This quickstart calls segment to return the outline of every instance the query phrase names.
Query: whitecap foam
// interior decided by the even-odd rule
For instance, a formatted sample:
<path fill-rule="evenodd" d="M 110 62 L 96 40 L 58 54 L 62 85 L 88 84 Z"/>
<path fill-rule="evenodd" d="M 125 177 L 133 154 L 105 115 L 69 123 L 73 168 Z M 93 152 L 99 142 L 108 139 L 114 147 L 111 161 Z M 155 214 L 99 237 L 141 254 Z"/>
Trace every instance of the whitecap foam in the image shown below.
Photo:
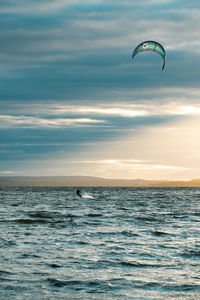
<path fill-rule="evenodd" d="M 94 199 L 95 198 L 91 195 L 86 193 L 82 195 L 82 198 Z"/>

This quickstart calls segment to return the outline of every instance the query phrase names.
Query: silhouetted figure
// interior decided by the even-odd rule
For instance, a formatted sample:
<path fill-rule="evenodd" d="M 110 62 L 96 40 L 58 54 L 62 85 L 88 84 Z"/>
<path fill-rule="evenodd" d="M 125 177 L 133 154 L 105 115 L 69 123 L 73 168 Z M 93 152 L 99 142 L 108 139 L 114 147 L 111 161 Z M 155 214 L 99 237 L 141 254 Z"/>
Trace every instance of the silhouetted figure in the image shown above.
<path fill-rule="evenodd" d="M 81 190 L 79 189 L 77 189 L 76 193 L 79 197 L 83 196 L 81 194 Z"/>

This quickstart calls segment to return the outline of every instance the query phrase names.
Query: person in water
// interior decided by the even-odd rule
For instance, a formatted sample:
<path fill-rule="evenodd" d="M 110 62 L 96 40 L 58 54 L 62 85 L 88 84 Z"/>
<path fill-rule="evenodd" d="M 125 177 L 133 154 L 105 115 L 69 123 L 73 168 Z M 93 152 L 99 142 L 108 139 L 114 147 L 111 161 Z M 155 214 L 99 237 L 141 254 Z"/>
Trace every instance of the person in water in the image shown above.
<path fill-rule="evenodd" d="M 80 198 L 81 196 L 81 190 L 79 189 L 77 189 L 76 193 Z"/>

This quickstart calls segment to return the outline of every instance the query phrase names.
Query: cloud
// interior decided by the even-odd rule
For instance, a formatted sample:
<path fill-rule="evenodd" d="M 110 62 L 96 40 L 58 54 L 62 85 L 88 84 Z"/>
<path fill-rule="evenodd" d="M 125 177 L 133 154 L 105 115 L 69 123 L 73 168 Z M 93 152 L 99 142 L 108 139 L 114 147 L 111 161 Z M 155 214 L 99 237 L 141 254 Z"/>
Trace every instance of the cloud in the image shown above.
<path fill-rule="evenodd" d="M 89 105 L 85 106 L 59 106 L 53 109 L 55 114 L 63 114 L 68 113 L 66 114 L 87 115 L 98 115 L 110 117 L 115 116 L 127 118 L 141 117 L 150 116 L 156 117 L 157 116 L 165 116 L 184 115 L 188 116 L 195 115 L 200 115 L 200 107 L 199 103 L 195 104 L 186 102 L 182 103 L 174 101 L 166 101 L 166 103 L 161 102 L 159 106 L 154 102 L 143 103 L 137 104 L 124 104 L 112 103 L 112 105 L 106 104 L 108 105 L 92 106 Z"/>
<path fill-rule="evenodd" d="M 3 0 L 0 6 L 1 8 L 1 14 L 9 14 L 7 13 L 14 14 L 27 14 L 31 15 L 36 14 L 42 15 L 42 13 L 56 14 L 54 12 L 59 11 L 63 9 L 72 5 L 76 5 L 81 3 L 81 1 L 79 0 L 57 0 L 51 1 L 45 0 L 39 1 L 29 0 L 15 1 L 7 0 L 5 1 Z M 88 3 L 93 3 L 95 2 L 91 0 L 87 0 Z"/>
<path fill-rule="evenodd" d="M 81 164 L 86 165 L 90 165 L 107 168 L 113 168 L 118 170 L 124 170 L 130 172 L 134 172 L 137 170 L 160 170 L 164 169 L 173 170 L 186 170 L 189 168 L 182 167 L 165 165 L 148 163 L 149 162 L 145 162 L 135 159 L 120 159 L 122 160 L 116 159 L 109 159 L 107 160 L 95 160 L 75 161 L 70 161 L 69 164 L 74 163 L 80 166 Z"/>
<path fill-rule="evenodd" d="M 12 171 L 0 171 L 0 174 L 3 175 L 8 175 L 15 174 L 18 172 Z"/>
<path fill-rule="evenodd" d="M 199 43 L 198 30 L 191 30 L 191 28 L 199 28 L 198 12 L 191 8 L 188 10 L 178 2 L 161 1 L 160 5 L 155 1 L 137 3 L 130 1 L 121 2 L 117 1 L 102 2 L 88 1 L 80 6 L 80 1 L 75 2 L 69 1 L 47 1 L 39 2 L 31 1 L 7 2 L 2 4 L 2 12 L 7 9 L 6 13 L 0 20 L 0 24 L 3 29 L 0 33 L 1 50 L 0 57 L 0 74 L 2 78 L 2 88 L 1 99 L 15 99 L 19 101 L 26 98 L 31 100 L 35 99 L 46 100 L 50 98 L 60 100 L 65 97 L 66 101 L 73 99 L 93 99 L 97 102 L 101 94 L 109 95 L 117 91 L 123 93 L 128 87 L 133 95 L 137 89 L 168 87 L 198 86 L 198 60 Z M 155 39 L 163 43 L 167 51 L 167 64 L 161 78 L 160 68 L 161 64 L 160 57 L 152 54 L 138 56 L 133 62 L 131 58 L 131 53 L 134 47 L 141 41 L 146 39 Z M 14 15 L 17 8 L 23 14 L 15 18 L 9 15 L 10 10 Z M 26 16 L 26 10 L 33 14 L 31 18 Z M 47 10 L 44 18 L 39 12 L 39 8 L 44 16 L 43 9 Z"/>
<path fill-rule="evenodd" d="M 187 153 L 168 157 L 172 142 L 178 147 L 174 139 L 180 142 L 180 148 L 184 148 L 184 139 L 180 139 L 178 132 L 174 133 L 175 127 L 187 140 L 190 134 L 184 135 L 180 128 L 186 129 L 183 122 L 192 121 L 200 115 L 199 94 L 199 32 L 200 26 L 199 15 L 200 1 L 174 0 L 148 0 L 135 1 L 129 0 L 110 0 L 96 1 L 64 0 L 46 1 L 24 0 L 20 1 L 2 0 L 0 4 L 0 90 L 0 115 L 1 165 L 5 170 L 26 169 L 29 161 L 43 161 L 47 171 L 52 160 L 57 159 L 62 152 L 64 159 L 70 157 L 75 161 L 76 154 L 80 161 L 95 160 L 99 161 L 100 175 L 105 173 L 110 177 L 120 175 L 120 169 L 124 177 L 130 164 L 129 175 L 162 174 L 182 173 L 180 168 L 191 168 L 186 163 Z M 146 39 L 157 40 L 163 44 L 167 52 L 167 61 L 165 70 L 161 72 L 162 61 L 159 55 L 152 53 L 144 53 L 131 60 L 131 54 L 137 44 Z M 193 142 L 197 152 L 191 151 L 194 157 L 198 158 L 199 145 Z M 82 173 L 87 172 L 86 166 L 82 164 Z M 197 132 L 190 123 L 191 132 Z M 160 145 L 161 141 L 165 145 L 164 149 Z M 138 171 L 132 174 L 131 168 Z M 110 172 L 108 166 L 114 166 Z M 122 141 L 125 136 L 129 141 Z M 76 172 L 75 163 L 72 171 Z M 151 145 L 154 141 L 156 149 Z M 167 136 L 163 138 L 165 130 Z"/>
<path fill-rule="evenodd" d="M 109 123 L 117 117 L 127 119 L 134 118 L 138 119 L 142 117 L 149 117 L 156 118 L 161 116 L 165 117 L 182 116 L 194 116 L 200 114 L 200 106 L 199 101 L 200 91 L 199 89 L 181 90 L 181 91 L 173 89 L 172 93 L 170 89 L 167 91 L 168 95 L 166 98 L 166 93 L 161 90 L 154 94 L 154 91 L 141 95 L 140 98 L 130 102 L 120 102 L 118 101 L 110 103 L 97 103 L 85 102 L 83 105 L 76 101 L 72 104 L 64 104 L 64 99 L 62 103 L 33 103 L 28 106 L 18 103 L 8 107 L 6 102 L 0 104 L 1 109 L 5 114 L 0 115 L 0 118 L 2 122 L 17 124 L 33 124 L 34 126 L 45 125 L 53 125 L 61 126 L 66 124 L 85 123 Z M 171 92 L 174 96 L 169 95 Z M 190 101 L 187 100 L 191 97 Z M 182 94 L 184 91 L 184 97 Z"/>
<path fill-rule="evenodd" d="M 177 2 L 178 1 L 166 0 L 149 0 L 148 3 L 144 0 L 141 0 L 139 4 L 132 1 L 128 0 L 123 1 L 123 5 L 120 1 L 106 0 L 108 1 L 98 0 L 88 0 L 84 3 L 80 0 L 57 0 L 51 1 L 45 0 L 41 1 L 27 0 L 16 1 L 8 0 L 2 0 L 0 5 L 1 9 L 1 14 L 27 14 L 31 15 L 44 13 L 53 14 L 60 12 L 67 8 L 74 7 L 87 11 L 91 12 L 91 10 L 98 12 L 98 10 L 102 11 L 102 8 L 104 11 L 108 8 L 112 7 L 112 9 L 121 8 L 121 9 L 125 8 L 152 7 L 150 6 L 156 7 L 159 3 L 159 7 L 170 3 Z"/>
<path fill-rule="evenodd" d="M 78 175 L 97 176 L 111 178 L 116 178 L 120 179 L 125 178 L 129 179 L 138 178 L 163 180 L 171 177 L 175 174 L 184 174 L 191 172 L 191 168 L 174 165 L 157 164 L 147 161 L 145 162 L 140 160 L 134 159 L 102 159 L 82 160 L 78 159 L 76 160 L 70 159 L 66 160 L 60 160 L 58 159 L 50 164 L 47 163 L 48 169 L 44 168 L 45 162 L 43 161 L 40 162 L 40 168 L 42 167 L 43 171 L 41 170 L 42 173 L 49 172 L 50 175 L 52 172 L 58 175 L 62 173 L 68 174 L 70 169 L 70 175 Z M 33 170 L 34 173 L 37 170 Z"/>
<path fill-rule="evenodd" d="M 18 116 L 0 115 L 0 122 L 1 128 L 14 127 L 20 126 L 21 127 L 58 127 L 63 126 L 61 127 L 70 126 L 90 126 L 96 124 L 105 123 L 105 121 L 103 120 L 98 120 L 87 118 L 62 118 L 56 119 L 58 118 L 51 119 L 47 119 L 36 117 Z"/>

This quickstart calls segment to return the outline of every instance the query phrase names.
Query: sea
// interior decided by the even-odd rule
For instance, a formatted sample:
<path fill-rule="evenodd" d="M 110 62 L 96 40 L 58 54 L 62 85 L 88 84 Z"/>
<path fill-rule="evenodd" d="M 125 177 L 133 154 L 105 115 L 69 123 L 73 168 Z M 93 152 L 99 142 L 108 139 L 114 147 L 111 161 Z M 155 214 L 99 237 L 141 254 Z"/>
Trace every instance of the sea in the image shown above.
<path fill-rule="evenodd" d="M 200 188 L 82 188 L 83 197 L 76 196 L 76 187 L 8 187 L 0 189 L 0 300 L 27 300 L 31 299 L 53 300 L 66 299 L 73 300 L 77 299 L 84 300 L 96 299 L 100 300 L 123 299 L 168 299 L 200 299 Z"/>

